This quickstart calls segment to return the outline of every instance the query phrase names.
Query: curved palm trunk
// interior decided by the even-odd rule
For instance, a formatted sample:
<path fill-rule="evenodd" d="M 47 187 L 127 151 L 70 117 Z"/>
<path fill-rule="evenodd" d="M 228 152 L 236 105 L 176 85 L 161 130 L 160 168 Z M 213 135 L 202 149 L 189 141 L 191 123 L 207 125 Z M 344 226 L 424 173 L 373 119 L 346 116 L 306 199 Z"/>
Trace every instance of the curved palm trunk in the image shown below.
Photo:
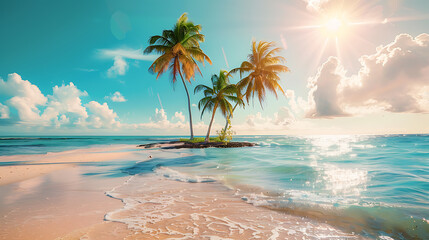
<path fill-rule="evenodd" d="M 232 115 L 232 114 L 231 112 L 226 120 L 226 123 L 224 128 L 224 132 L 226 132 L 228 127 L 229 123 L 228 119 L 230 119 Z M 237 102 L 232 111 L 233 113 L 238 105 L 238 102 Z"/>
<path fill-rule="evenodd" d="M 213 112 L 210 123 L 208 129 L 207 136 L 206 134 L 205 142 L 210 142 L 210 139 L 209 138 L 211 129 L 215 114 L 216 110 L 218 106 L 218 103 L 216 103 L 214 107 Z"/>
<path fill-rule="evenodd" d="M 188 105 L 189 118 L 190 128 L 190 139 L 192 140 L 194 137 L 193 131 L 192 116 L 191 109 L 190 98 L 188 90 L 185 82 L 181 72 L 180 67 L 179 68 L 179 73 L 187 95 Z"/>

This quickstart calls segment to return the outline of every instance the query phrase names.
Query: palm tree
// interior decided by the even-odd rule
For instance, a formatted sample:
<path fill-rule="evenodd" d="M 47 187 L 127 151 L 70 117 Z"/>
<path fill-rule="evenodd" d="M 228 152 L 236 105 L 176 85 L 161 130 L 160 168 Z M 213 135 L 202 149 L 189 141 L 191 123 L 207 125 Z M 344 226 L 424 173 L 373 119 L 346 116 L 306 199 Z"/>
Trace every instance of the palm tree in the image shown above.
<path fill-rule="evenodd" d="M 280 90 L 284 95 L 284 91 L 279 83 L 280 80 L 279 73 L 284 72 L 288 72 L 289 68 L 281 64 L 286 61 L 282 56 L 275 55 L 281 51 L 281 48 L 276 47 L 274 42 L 269 42 L 261 41 L 257 43 L 253 40 L 252 45 L 252 52 L 248 56 L 248 60 L 242 62 L 240 67 L 231 70 L 229 74 L 240 72 L 240 76 L 241 80 L 237 83 L 237 87 L 240 91 L 240 93 L 244 92 L 243 96 L 245 97 L 248 104 L 251 97 L 253 100 L 256 94 L 261 105 L 261 108 L 266 95 L 266 89 L 274 93 L 277 99 L 278 97 L 276 90 Z M 242 75 L 248 73 L 246 77 L 242 78 Z M 228 120 L 225 127 L 226 131 L 228 124 Z M 233 109 L 234 111 L 237 104 Z"/>
<path fill-rule="evenodd" d="M 183 84 L 187 95 L 190 127 L 190 138 L 193 139 L 193 130 L 191 109 L 190 96 L 186 85 L 185 80 L 191 83 L 190 79 L 195 77 L 195 72 L 197 71 L 202 75 L 197 63 L 198 62 L 204 63 L 206 61 L 212 63 L 210 59 L 200 48 L 199 43 L 204 41 L 204 35 L 200 33 L 201 29 L 201 25 L 196 25 L 188 20 L 187 14 L 183 13 L 174 26 L 172 30 L 164 30 L 161 35 L 156 35 L 149 38 L 149 45 L 144 51 L 145 54 L 155 52 L 162 55 L 156 59 L 149 68 L 150 73 L 157 73 L 157 79 L 167 70 L 171 71 L 173 85 L 176 81 L 179 74 Z"/>
<path fill-rule="evenodd" d="M 215 74 L 211 77 L 212 87 L 207 86 L 201 84 L 195 87 L 194 92 L 195 93 L 202 91 L 204 92 L 204 97 L 199 101 L 198 108 L 202 109 L 201 118 L 206 110 L 213 111 L 212 115 L 205 140 L 207 142 L 209 142 L 209 138 L 212 125 L 217 108 L 220 108 L 223 116 L 227 117 L 227 115 L 232 114 L 232 105 L 229 101 L 235 102 L 239 104 L 242 103 L 241 99 L 236 96 L 238 92 L 236 85 L 229 83 L 228 75 L 228 71 L 221 70 L 218 76 Z"/>

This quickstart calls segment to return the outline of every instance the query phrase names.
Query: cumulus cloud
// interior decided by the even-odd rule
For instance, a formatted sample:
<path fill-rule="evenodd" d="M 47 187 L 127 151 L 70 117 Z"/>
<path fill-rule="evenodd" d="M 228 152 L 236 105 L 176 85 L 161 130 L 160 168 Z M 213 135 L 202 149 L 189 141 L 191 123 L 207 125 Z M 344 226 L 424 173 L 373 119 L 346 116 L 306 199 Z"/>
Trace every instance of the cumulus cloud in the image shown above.
<path fill-rule="evenodd" d="M 310 100 L 309 104 L 313 106 L 311 111 L 308 114 L 308 116 L 313 117 L 325 117 L 340 116 L 345 115 L 339 106 L 339 100 L 337 94 L 335 94 L 340 83 L 345 77 L 345 71 L 340 64 L 338 59 L 334 57 L 330 57 L 319 69 L 315 77 L 309 79 L 308 87 L 310 88 Z"/>
<path fill-rule="evenodd" d="M 32 84 L 27 80 L 23 80 L 20 75 L 13 73 L 8 75 L 7 82 L 0 78 L 0 95 L 11 96 L 13 97 L 7 101 L 8 104 L 16 109 L 21 120 L 24 121 L 36 121 L 40 119 L 39 112 L 40 112 L 37 106 L 43 105 L 47 102 L 47 98 L 42 94 L 40 90 L 37 86 Z"/>
<path fill-rule="evenodd" d="M 368 101 L 369 100 L 388 105 L 386 110 L 394 112 L 418 112 L 429 111 L 418 104 L 422 99 L 421 90 L 429 85 L 429 34 L 422 34 L 414 38 L 407 34 L 401 34 L 396 37 L 395 41 L 385 46 L 378 47 L 376 54 L 363 56 L 359 59 L 362 66 L 357 76 L 349 79 L 345 81 L 345 85 L 342 91 L 347 102 L 353 105 Z"/>
<path fill-rule="evenodd" d="M 185 122 L 185 117 L 182 112 L 175 112 L 175 114 L 173 118 L 171 119 L 173 120 L 177 120 L 181 122 Z"/>
<path fill-rule="evenodd" d="M 116 91 L 113 95 L 109 96 L 106 96 L 105 99 L 109 99 L 113 101 L 114 102 L 125 102 L 128 100 L 118 91 Z"/>
<path fill-rule="evenodd" d="M 278 112 L 274 113 L 273 123 L 276 125 L 287 126 L 291 124 L 295 119 L 295 117 L 291 111 L 286 107 L 281 107 Z"/>
<path fill-rule="evenodd" d="M 85 106 L 82 106 L 81 96 L 87 96 L 88 94 L 79 90 L 71 81 L 68 85 L 57 86 L 53 87 L 53 94 L 48 96 L 49 101 L 46 108 L 41 116 L 43 120 L 49 121 L 53 119 L 57 125 L 62 124 L 69 123 L 70 119 L 66 117 L 66 113 L 73 116 L 73 118 L 77 118 L 76 121 L 80 122 L 86 119 L 88 116 Z"/>
<path fill-rule="evenodd" d="M 337 58 L 331 57 L 321 67 L 315 77 L 309 79 L 310 90 L 308 103 L 312 106 L 308 113 L 309 117 L 332 117 L 344 115 L 348 113 L 356 114 L 363 112 L 383 110 L 393 112 L 429 112 L 429 98 L 428 94 L 429 84 L 429 34 L 422 34 L 414 38 L 407 34 L 399 34 L 392 43 L 377 48 L 375 53 L 371 55 L 365 55 L 360 58 L 361 68 L 357 74 L 347 77 L 341 63 Z"/>
<path fill-rule="evenodd" d="M 119 75 L 125 75 L 125 74 L 128 69 L 128 64 L 124 59 L 124 58 L 120 56 L 115 56 L 117 57 L 114 57 L 114 65 L 107 70 L 107 75 L 109 78 L 113 78 Z"/>
<path fill-rule="evenodd" d="M 155 123 L 163 123 L 168 122 L 167 117 L 167 115 L 164 109 L 162 107 L 160 110 L 157 108 L 156 107 L 155 113 L 156 114 L 151 117 L 150 116 L 150 120 Z"/>
<path fill-rule="evenodd" d="M 264 131 L 269 130 L 279 130 L 286 129 L 295 122 L 295 117 L 288 107 L 281 107 L 278 112 L 274 112 L 273 117 L 263 116 L 261 112 L 255 114 L 251 114 L 246 117 L 244 124 L 240 124 L 233 127 L 239 130 L 247 130 L 251 129 Z"/>
<path fill-rule="evenodd" d="M 108 107 L 107 103 L 102 104 L 92 101 L 87 104 L 83 105 L 81 97 L 88 95 L 86 91 L 81 91 L 71 82 L 67 85 L 56 86 L 52 88 L 52 95 L 44 96 L 36 85 L 31 84 L 28 80 L 23 80 L 19 74 L 8 74 L 8 81 L 0 80 L 0 96 L 12 97 L 6 101 L 7 105 L 0 104 L 0 119 L 6 119 L 10 118 L 10 112 L 9 107 L 17 109 L 18 115 L 18 122 L 13 121 L 16 124 L 33 125 L 37 125 L 45 127 L 60 127 L 65 125 L 69 127 L 77 126 L 82 127 L 107 128 L 116 127 L 120 126 L 116 113 Z M 9 120 L 8 124 L 12 123 Z"/>
<path fill-rule="evenodd" d="M 8 106 L 4 105 L 0 103 L 0 119 L 9 119 L 9 114 L 10 114 Z"/>
<path fill-rule="evenodd" d="M 92 101 L 85 105 L 92 114 L 89 117 L 88 126 L 96 128 L 106 128 L 119 127 L 120 123 L 116 120 L 117 116 L 117 115 L 113 110 L 108 107 L 107 103 L 105 103 L 101 104 L 95 101 Z"/>
<path fill-rule="evenodd" d="M 162 108 L 160 109 L 156 108 L 155 110 L 155 114 L 149 118 L 150 123 L 147 123 L 133 124 L 132 127 L 138 129 L 146 129 L 150 128 L 161 129 L 170 129 L 168 130 L 174 129 L 178 130 L 183 129 L 187 126 L 186 125 L 183 121 L 179 121 L 175 123 L 170 122 L 168 119 L 166 111 Z M 174 115 L 173 119 L 178 117 L 181 118 L 182 114 L 176 112 L 175 117 Z"/>

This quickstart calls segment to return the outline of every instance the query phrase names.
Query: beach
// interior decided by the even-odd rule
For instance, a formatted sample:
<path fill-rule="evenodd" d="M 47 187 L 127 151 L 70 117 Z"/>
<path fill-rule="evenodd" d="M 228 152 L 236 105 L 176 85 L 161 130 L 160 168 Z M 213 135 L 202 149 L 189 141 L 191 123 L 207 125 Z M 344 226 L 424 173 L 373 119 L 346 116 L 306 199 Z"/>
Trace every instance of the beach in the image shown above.
<path fill-rule="evenodd" d="M 1 202 L 10 209 L 2 209 L 2 239 L 81 239 L 87 237 L 91 239 L 167 239 L 171 238 L 206 239 L 281 239 L 285 238 L 300 239 L 304 237 L 318 239 L 345 238 L 357 238 L 351 234 L 344 233 L 326 224 L 322 224 L 252 206 L 244 202 L 229 189 L 210 180 L 178 181 L 153 174 L 143 177 L 137 176 L 98 180 L 78 177 L 84 172 L 90 171 L 91 167 L 75 165 L 79 163 L 87 163 L 120 159 L 131 155 L 130 152 L 113 153 L 109 152 L 98 153 L 102 150 L 107 151 L 107 149 L 95 148 L 73 151 L 69 151 L 51 154 L 7 157 L 9 161 L 17 159 L 25 160 L 36 157 L 41 159 L 27 166 L 2 167 L 2 173 L 10 170 L 11 174 L 3 175 L 2 194 L 7 195 Z M 137 194 L 138 201 L 126 198 L 129 193 Z M 112 149 L 130 150 L 135 146 L 120 146 Z M 137 189 L 128 189 L 129 185 Z M 150 153 L 156 157 L 156 153 Z M 134 220 L 129 218 L 135 216 Z"/>
<path fill-rule="evenodd" d="M 38 149 L 38 154 L 12 154 L 0 156 L 0 173 L 1 178 L 0 193 L 1 239 L 272 239 L 362 239 L 371 238 L 395 239 L 397 232 L 388 232 L 389 228 L 400 231 L 402 235 L 411 234 L 423 239 L 429 223 L 415 215 L 412 219 L 420 229 L 408 229 L 406 221 L 389 222 L 378 215 L 370 216 L 386 225 L 380 227 L 388 229 L 377 235 L 367 224 L 372 222 L 364 215 L 381 213 L 387 216 L 403 217 L 405 204 L 398 210 L 391 207 L 383 209 L 381 203 L 374 207 L 359 203 L 371 187 L 369 180 L 371 173 L 353 168 L 346 170 L 340 167 L 324 169 L 324 173 L 333 173 L 330 179 L 327 174 L 321 177 L 331 184 L 329 188 L 320 189 L 330 194 L 317 193 L 316 187 L 310 187 L 311 191 L 305 191 L 307 185 L 318 184 L 319 179 L 309 184 L 309 179 L 299 180 L 307 174 L 299 167 L 287 168 L 292 162 L 292 158 L 272 153 L 284 152 L 285 138 L 273 137 L 258 137 L 254 138 L 241 138 L 257 143 L 256 147 L 246 148 L 246 154 L 240 149 L 142 149 L 128 143 L 130 139 L 123 140 L 125 144 L 104 145 L 107 138 L 103 138 L 103 144 L 69 150 L 43 153 L 44 149 Z M 344 155 L 354 159 L 354 149 L 360 154 L 376 147 L 364 141 L 371 141 L 375 145 L 373 138 L 348 138 L 348 150 L 344 144 L 346 137 L 331 145 L 325 153 L 327 159 Z M 267 154 L 272 156 L 276 165 L 268 171 Z M 423 196 L 419 211 L 424 217 L 426 203 Z M 289 145 L 288 153 L 306 150 L 302 148 L 291 150 Z M 152 138 L 144 141 L 153 142 L 160 139 Z M 292 175 L 296 176 L 284 181 L 280 180 Z M 280 161 L 284 158 L 288 158 L 288 164 Z M 313 155 L 312 165 L 316 168 Z M 251 162 L 250 157 L 259 159 Z M 397 223 L 402 223 L 402 230 Z M 259 161 L 260 166 L 253 165 Z"/>

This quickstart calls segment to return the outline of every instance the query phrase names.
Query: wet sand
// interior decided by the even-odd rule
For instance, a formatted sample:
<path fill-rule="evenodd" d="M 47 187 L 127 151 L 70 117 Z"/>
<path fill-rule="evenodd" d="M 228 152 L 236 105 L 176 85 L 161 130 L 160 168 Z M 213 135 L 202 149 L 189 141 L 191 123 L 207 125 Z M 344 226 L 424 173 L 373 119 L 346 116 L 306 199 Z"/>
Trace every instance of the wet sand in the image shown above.
<path fill-rule="evenodd" d="M 108 193 L 113 197 L 121 199 L 124 203 L 124 207 L 108 213 L 105 218 L 111 221 L 125 223 L 132 232 L 127 239 L 268 239 L 272 240 L 279 239 L 360 239 L 359 236 L 343 232 L 327 224 L 270 210 L 262 207 L 256 207 L 243 201 L 231 190 L 216 182 L 198 183 L 181 182 L 172 180 L 153 174 L 142 176 L 135 176 L 122 186 Z"/>

